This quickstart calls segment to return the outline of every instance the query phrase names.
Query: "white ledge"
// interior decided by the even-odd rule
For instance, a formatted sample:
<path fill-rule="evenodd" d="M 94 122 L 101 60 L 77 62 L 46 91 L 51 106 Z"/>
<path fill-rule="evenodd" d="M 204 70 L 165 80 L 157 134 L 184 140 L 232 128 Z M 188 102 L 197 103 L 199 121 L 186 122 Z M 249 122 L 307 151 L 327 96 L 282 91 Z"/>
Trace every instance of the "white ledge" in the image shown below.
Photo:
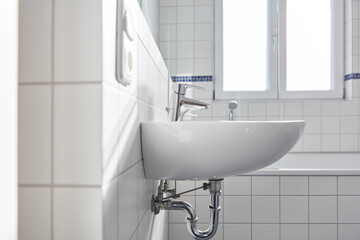
<path fill-rule="evenodd" d="M 360 153 L 289 153 L 276 163 L 267 168 L 262 169 L 252 172 L 243 175 L 317 175 L 321 176 L 338 175 L 360 175 Z"/>

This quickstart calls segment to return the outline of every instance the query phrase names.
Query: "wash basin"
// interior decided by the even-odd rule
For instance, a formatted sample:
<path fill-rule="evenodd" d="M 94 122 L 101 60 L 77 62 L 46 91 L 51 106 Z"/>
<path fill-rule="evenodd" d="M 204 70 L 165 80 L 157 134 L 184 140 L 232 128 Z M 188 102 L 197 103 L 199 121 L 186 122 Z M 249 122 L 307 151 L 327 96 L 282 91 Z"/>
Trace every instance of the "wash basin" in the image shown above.
<path fill-rule="evenodd" d="M 209 121 L 205 122 L 147 122 L 141 123 L 142 152 L 146 177 L 150 179 L 179 180 L 189 180 L 214 179 L 253 171 L 267 166 L 275 162 L 284 156 L 296 143 L 301 136 L 305 125 L 305 121 L 225 121 L 213 122 Z"/>

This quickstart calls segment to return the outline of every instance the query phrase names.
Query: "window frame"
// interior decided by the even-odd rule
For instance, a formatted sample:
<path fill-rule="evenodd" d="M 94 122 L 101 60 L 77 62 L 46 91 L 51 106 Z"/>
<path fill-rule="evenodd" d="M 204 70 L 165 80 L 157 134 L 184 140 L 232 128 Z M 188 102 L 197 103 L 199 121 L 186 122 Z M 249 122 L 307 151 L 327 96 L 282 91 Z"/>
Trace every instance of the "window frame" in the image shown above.
<path fill-rule="evenodd" d="M 286 88 L 286 0 L 278 0 L 278 26 L 276 30 L 276 49 L 277 55 L 276 77 L 268 79 L 268 91 L 223 91 L 223 33 L 222 29 L 223 21 L 223 0 L 215 0 L 215 38 L 214 62 L 215 66 L 215 99 L 300 99 L 338 99 L 343 98 L 344 94 L 344 44 L 344 0 L 331 0 L 331 75 L 332 89 L 328 91 L 287 91 Z"/>

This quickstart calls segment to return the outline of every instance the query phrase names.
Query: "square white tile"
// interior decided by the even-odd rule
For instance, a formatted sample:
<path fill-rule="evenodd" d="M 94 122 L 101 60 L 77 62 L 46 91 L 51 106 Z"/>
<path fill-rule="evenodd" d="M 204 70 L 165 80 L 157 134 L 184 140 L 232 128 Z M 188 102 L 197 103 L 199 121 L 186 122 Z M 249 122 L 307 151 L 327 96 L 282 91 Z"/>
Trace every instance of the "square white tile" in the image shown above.
<path fill-rule="evenodd" d="M 353 101 L 342 101 L 340 106 L 341 108 L 341 113 L 339 113 L 343 116 L 354 116 L 358 115 L 358 100 L 356 99 L 351 100 Z M 353 88 L 354 88 L 359 85 L 355 85 L 354 83 L 355 81 L 358 82 L 355 80 L 353 80 Z"/>
<path fill-rule="evenodd" d="M 48 85 L 21 85 L 19 88 L 19 183 L 24 184 L 51 184 L 51 107 L 51 87 Z"/>
<path fill-rule="evenodd" d="M 306 116 L 320 116 L 321 114 L 321 103 L 318 101 L 314 102 L 304 102 L 303 105 L 303 115 Z"/>
<path fill-rule="evenodd" d="M 248 107 L 249 111 L 249 116 L 256 116 L 254 117 L 261 116 L 266 116 L 266 103 L 249 103 Z"/>
<path fill-rule="evenodd" d="M 301 116 L 303 112 L 302 107 L 303 109 L 302 103 L 285 103 L 285 116 Z"/>
<path fill-rule="evenodd" d="M 358 134 L 341 134 L 340 137 L 340 150 L 343 152 L 357 152 L 358 150 L 358 140 L 359 142 Z"/>
<path fill-rule="evenodd" d="M 337 177 L 335 176 L 310 176 L 309 179 L 309 195 L 337 195 Z"/>
<path fill-rule="evenodd" d="M 280 111 L 280 107 L 279 103 L 277 103 L 267 102 L 266 109 L 267 111 L 266 115 L 269 116 L 279 116 Z"/>
<path fill-rule="evenodd" d="M 103 209 L 104 213 L 103 222 L 104 239 L 116 239 L 118 238 L 117 234 L 118 222 L 118 192 L 117 179 L 114 180 L 104 185 L 103 185 L 102 189 Z"/>
<path fill-rule="evenodd" d="M 195 70 L 194 68 L 195 75 L 212 75 L 213 73 L 213 62 L 211 58 L 204 58 L 202 59 L 195 59 Z"/>
<path fill-rule="evenodd" d="M 240 240 L 238 239 L 245 240 L 251 240 L 251 225 L 249 224 L 225 224 L 224 227 L 224 240 Z"/>
<path fill-rule="evenodd" d="M 309 219 L 310 223 L 336 223 L 337 221 L 337 197 L 335 196 L 310 196 L 309 199 Z"/>
<path fill-rule="evenodd" d="M 277 176 L 253 176 L 252 179 L 252 195 L 279 195 L 279 177 Z"/>
<path fill-rule="evenodd" d="M 190 41 L 184 41 L 182 42 L 177 42 L 177 57 L 178 59 L 185 58 L 193 58 L 194 56 L 194 42 Z"/>
<path fill-rule="evenodd" d="M 137 202 L 138 222 L 142 219 L 144 215 L 147 210 L 151 209 L 151 202 L 148 200 L 152 198 L 152 194 L 154 193 L 154 185 L 152 180 L 148 179 L 146 179 L 144 169 L 143 163 L 141 160 L 137 165 L 137 186 L 138 204 Z"/>
<path fill-rule="evenodd" d="M 339 176 L 338 179 L 338 194 L 341 195 L 360 195 L 360 177 L 358 176 Z"/>
<path fill-rule="evenodd" d="M 61 240 L 65 239 L 70 240 L 84 239 L 93 240 L 101 240 L 103 236 L 102 227 L 102 209 L 101 188 L 65 188 L 59 187 L 54 189 L 53 205 L 54 209 L 53 216 L 53 234 L 54 240 Z"/>
<path fill-rule="evenodd" d="M 359 124 L 359 120 L 358 116 L 341 116 L 340 121 L 340 131 L 341 133 L 350 134 L 357 134 L 359 129 L 358 130 Z"/>
<path fill-rule="evenodd" d="M 338 240 L 358 240 L 360 235 L 360 224 L 339 224 Z"/>
<path fill-rule="evenodd" d="M 178 6 L 177 9 L 177 23 L 193 23 L 194 21 L 194 7 L 192 6 Z"/>
<path fill-rule="evenodd" d="M 282 224 L 281 227 L 281 239 L 284 240 L 308 240 L 308 225 L 306 224 Z"/>
<path fill-rule="evenodd" d="M 102 17 L 102 2 L 98 0 L 64 0 L 55 2 L 54 23 L 54 80 L 57 82 L 72 82 L 95 81 L 100 82 L 102 79 Z"/>
<path fill-rule="evenodd" d="M 54 184 L 73 184 L 77 185 L 81 184 L 98 185 L 101 183 L 101 123 L 101 88 L 100 84 L 90 84 L 86 85 L 56 85 L 54 91 Z"/>
<path fill-rule="evenodd" d="M 340 115 L 340 102 L 332 101 L 328 101 L 330 102 L 322 102 L 322 115 L 327 116 L 336 116 Z"/>
<path fill-rule="evenodd" d="M 177 39 L 177 28 L 179 28 L 180 27 L 175 24 L 161 24 L 160 27 L 160 41 L 176 41 Z"/>
<path fill-rule="evenodd" d="M 196 23 L 195 26 L 195 40 L 212 40 L 213 38 L 213 24 L 211 23 Z"/>
<path fill-rule="evenodd" d="M 177 20 L 176 18 L 177 8 L 175 7 L 160 7 L 160 19 L 159 17 L 160 24 L 176 24 Z"/>
<path fill-rule="evenodd" d="M 322 133 L 340 133 L 340 117 L 338 116 L 323 116 L 322 119 Z"/>
<path fill-rule="evenodd" d="M 19 187 L 19 228 L 18 232 L 19 236 L 19 240 L 44 240 L 51 239 L 51 189 L 47 187 Z"/>
<path fill-rule="evenodd" d="M 176 27 L 176 34 L 178 35 L 175 35 L 177 41 L 193 41 L 194 39 L 194 24 L 192 23 L 188 24 L 177 24 Z"/>
<path fill-rule="evenodd" d="M 211 6 L 195 6 L 195 23 L 205 23 L 212 22 L 213 20 L 213 7 Z"/>
<path fill-rule="evenodd" d="M 19 42 L 19 82 L 51 82 L 52 78 L 51 68 L 52 58 L 51 54 L 52 44 L 52 1 L 35 0 L 31 1 L 21 0 L 19 3 L 19 31 L 20 35 Z"/>
<path fill-rule="evenodd" d="M 213 1 L 211 0 L 195 0 L 194 4 L 197 5 L 212 5 L 213 3 Z"/>
<path fill-rule="evenodd" d="M 118 235 L 119 239 L 129 239 L 135 231 L 137 227 L 138 221 L 137 206 L 138 202 L 137 189 L 137 174 L 138 174 L 136 165 L 118 177 Z"/>
<path fill-rule="evenodd" d="M 279 230 L 279 224 L 253 224 L 252 227 L 252 240 L 265 240 L 263 239 L 270 240 L 278 240 L 280 239 Z"/>
<path fill-rule="evenodd" d="M 137 77 L 137 94 L 138 98 L 146 102 L 149 102 L 150 97 L 150 93 L 151 94 L 149 90 L 150 86 L 149 75 L 149 66 L 151 59 L 145 47 L 142 42 L 139 41 L 137 55 L 138 53 L 137 72 L 138 70 Z"/>
<path fill-rule="evenodd" d="M 227 223 L 251 223 L 251 197 L 249 196 L 224 196 L 224 205 L 223 209 L 224 213 L 224 222 Z"/>
<path fill-rule="evenodd" d="M 282 176 L 284 177 L 280 177 L 280 194 L 283 195 L 308 195 L 308 177 L 302 176 Z"/>
<path fill-rule="evenodd" d="M 185 224 L 169 224 L 169 240 L 193 240 L 189 233 L 188 235 L 187 225 Z"/>
<path fill-rule="evenodd" d="M 252 199 L 252 222 L 255 223 L 278 223 L 279 221 L 279 202 L 280 198 L 277 196 L 253 196 Z"/>
<path fill-rule="evenodd" d="M 233 177 L 228 177 L 224 179 L 224 192 L 223 190 L 224 195 L 251 195 L 251 177 L 249 176 L 235 176 Z"/>
<path fill-rule="evenodd" d="M 161 42 L 160 45 L 160 50 L 162 54 L 163 58 L 168 59 L 173 59 L 177 58 L 177 46 L 176 42 Z"/>
<path fill-rule="evenodd" d="M 213 42 L 211 41 L 196 41 L 195 44 L 195 58 L 211 58 L 212 56 Z"/>
<path fill-rule="evenodd" d="M 194 75 L 194 59 L 178 59 L 177 62 L 177 72 L 176 72 L 178 76 L 190 76 Z"/>
<path fill-rule="evenodd" d="M 320 116 L 316 116 L 316 117 L 311 116 L 309 117 L 303 117 L 303 121 L 304 120 L 306 121 L 306 125 L 305 128 L 304 133 L 308 133 L 319 134 L 321 133 L 321 118 Z"/>
<path fill-rule="evenodd" d="M 115 177 L 118 171 L 118 161 L 120 156 L 118 149 L 118 133 L 119 131 L 118 124 L 122 116 L 118 114 L 118 90 L 114 87 L 105 83 L 102 88 L 102 146 L 102 178 L 103 182 L 107 182 Z"/>
<path fill-rule="evenodd" d="M 321 150 L 321 134 L 304 134 L 303 137 L 303 150 L 306 152 L 320 152 Z"/>
<path fill-rule="evenodd" d="M 280 205 L 281 203 L 281 222 L 284 223 L 308 223 L 308 197 L 306 196 L 281 196 Z"/>
<path fill-rule="evenodd" d="M 323 134 L 321 135 L 322 139 L 321 141 L 322 145 L 322 151 L 327 152 L 336 152 L 340 151 L 340 134 Z"/>
<path fill-rule="evenodd" d="M 160 0 L 160 7 L 167 6 L 176 6 L 176 0 Z"/>
<path fill-rule="evenodd" d="M 338 199 L 338 222 L 341 223 L 360 223 L 360 196 L 339 196 Z"/>
<path fill-rule="evenodd" d="M 309 227 L 309 240 L 319 240 L 323 239 L 330 240 L 337 240 L 337 225 L 335 224 L 310 224 Z"/>

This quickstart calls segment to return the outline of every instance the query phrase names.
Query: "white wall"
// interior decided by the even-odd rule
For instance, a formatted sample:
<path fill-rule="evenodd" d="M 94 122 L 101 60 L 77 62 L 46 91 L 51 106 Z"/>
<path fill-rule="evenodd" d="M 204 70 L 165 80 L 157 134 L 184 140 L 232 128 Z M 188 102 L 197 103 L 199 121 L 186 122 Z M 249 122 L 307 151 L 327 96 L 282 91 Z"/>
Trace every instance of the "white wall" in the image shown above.
<path fill-rule="evenodd" d="M 168 72 L 144 18 L 134 0 L 131 7 L 139 38 L 135 40 L 140 60 L 135 59 L 135 69 L 139 71 L 135 76 L 130 87 L 122 87 L 115 78 L 116 0 L 57 0 L 53 1 L 41 0 L 21 0 L 20 5 L 20 78 L 19 115 L 20 139 L 19 143 L 20 239 L 33 240 L 63 239 L 70 240 L 81 239 L 94 240 L 113 239 L 130 240 L 150 238 L 155 217 L 148 210 L 155 183 L 145 179 L 141 160 L 140 141 L 140 121 L 166 121 L 166 113 L 168 86 Z M 156 221 L 159 235 L 167 236 L 167 228 L 164 221 Z"/>
<path fill-rule="evenodd" d="M 103 60 L 102 107 L 103 169 L 103 187 L 102 191 L 104 202 L 104 229 L 105 239 L 137 240 L 167 240 L 167 219 L 165 215 L 154 216 L 151 212 L 150 205 L 151 196 L 156 188 L 156 182 L 145 179 L 140 148 L 140 122 L 147 121 L 166 121 L 167 115 L 165 109 L 168 104 L 168 71 L 145 18 L 135 0 L 131 2 L 131 10 L 134 17 L 135 27 L 138 36 L 135 41 L 135 60 L 137 64 L 134 69 L 135 75 L 130 86 L 125 87 L 117 82 L 115 78 L 115 19 L 116 0 L 103 1 Z"/>
<path fill-rule="evenodd" d="M 0 210 L 0 239 L 17 240 L 17 101 L 18 57 L 18 1 L 1 1 L 0 4 L 0 90 L 0 108 L 2 111 L 0 129 L 0 181 L 0 189 L 2 190 L 0 196 L 1 201 Z"/>

